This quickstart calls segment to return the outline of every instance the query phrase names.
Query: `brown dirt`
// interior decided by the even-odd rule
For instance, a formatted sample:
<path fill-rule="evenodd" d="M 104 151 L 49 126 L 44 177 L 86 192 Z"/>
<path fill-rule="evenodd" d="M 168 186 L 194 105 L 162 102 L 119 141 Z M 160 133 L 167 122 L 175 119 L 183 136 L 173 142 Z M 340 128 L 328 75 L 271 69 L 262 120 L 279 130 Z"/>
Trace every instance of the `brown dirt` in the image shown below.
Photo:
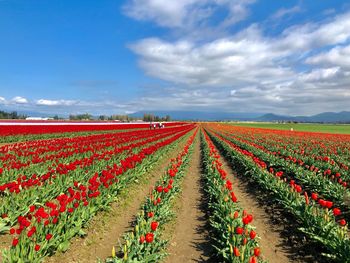
<path fill-rule="evenodd" d="M 150 187 L 154 186 L 155 183 L 160 177 L 169 163 L 169 160 L 176 157 L 178 153 L 185 145 L 185 140 L 182 140 L 178 145 L 176 149 L 170 151 L 159 160 L 159 164 L 151 170 L 143 180 L 138 184 L 130 187 L 128 192 L 124 193 L 119 201 L 113 204 L 110 211 L 98 214 L 92 221 L 86 231 L 88 235 L 84 238 L 77 238 L 72 241 L 69 250 L 65 253 L 58 253 L 51 257 L 46 259 L 46 262 L 54 263 L 67 262 L 96 262 L 98 258 L 103 260 L 110 256 L 111 256 L 112 246 L 118 244 L 118 239 L 122 239 L 122 235 L 131 228 L 132 223 L 135 219 L 135 216 L 139 210 L 142 203 L 149 192 Z"/>
<path fill-rule="evenodd" d="M 177 204 L 178 210 L 176 214 L 177 218 L 174 226 L 172 238 L 170 239 L 168 251 L 169 255 L 164 261 L 168 263 L 177 262 L 206 262 L 209 260 L 210 248 L 208 235 L 206 214 L 203 210 L 203 205 L 204 195 L 201 190 L 200 179 L 201 160 L 200 157 L 200 147 L 198 135 L 194 143 L 194 151 L 191 158 L 188 171 L 185 176 L 183 183 L 183 190 Z"/>
<path fill-rule="evenodd" d="M 9 234 L 3 234 L 5 235 L 0 235 L 0 262 L 2 262 L 2 253 L 5 248 L 9 248 L 11 244 L 12 240 L 12 236 Z"/>

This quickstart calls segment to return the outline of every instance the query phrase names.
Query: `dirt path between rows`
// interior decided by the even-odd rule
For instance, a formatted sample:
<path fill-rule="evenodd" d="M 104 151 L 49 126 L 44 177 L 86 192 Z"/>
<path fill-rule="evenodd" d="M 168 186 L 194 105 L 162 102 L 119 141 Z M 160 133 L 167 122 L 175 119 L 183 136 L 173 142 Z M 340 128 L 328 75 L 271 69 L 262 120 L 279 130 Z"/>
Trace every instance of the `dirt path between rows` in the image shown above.
<path fill-rule="evenodd" d="M 259 242 L 263 258 L 264 259 L 271 263 L 276 263 L 295 262 L 294 260 L 290 259 L 288 249 L 284 247 L 288 239 L 281 234 L 283 230 L 283 226 L 274 224 L 271 220 L 270 216 L 261 205 L 252 192 L 248 190 L 249 187 L 247 183 L 239 179 L 235 171 L 233 171 L 228 162 L 221 156 L 220 160 L 223 164 L 223 168 L 227 173 L 227 178 L 233 182 L 233 190 L 242 208 L 246 210 L 249 213 L 253 215 L 253 220 L 252 225 L 256 227 L 256 232 L 261 238 Z"/>
<path fill-rule="evenodd" d="M 143 183 L 139 183 L 130 187 L 124 197 L 112 205 L 111 211 L 98 214 L 90 224 L 90 227 L 86 230 L 88 234 L 84 239 L 80 238 L 77 238 L 72 241 L 69 250 L 65 253 L 58 253 L 50 258 L 46 259 L 46 262 L 54 263 L 69 262 L 77 262 L 81 263 L 90 262 L 96 262 L 98 258 L 104 260 L 108 257 L 111 256 L 112 246 L 118 244 L 118 241 L 127 230 L 131 229 L 132 222 L 135 220 L 135 216 L 138 212 L 142 203 L 149 192 L 150 186 L 151 188 L 164 172 L 171 158 L 175 158 L 185 145 L 186 141 L 182 140 L 177 146 L 176 148 L 173 148 L 159 160 L 159 164 L 150 171 L 144 179 Z"/>
<path fill-rule="evenodd" d="M 201 168 L 200 147 L 199 138 L 198 134 L 194 144 L 194 151 L 191 158 L 188 171 L 185 176 L 183 183 L 183 190 L 179 198 L 178 205 L 177 217 L 173 231 L 173 235 L 169 242 L 169 246 L 168 251 L 169 255 L 164 261 L 168 263 L 189 262 L 208 262 L 210 254 L 210 247 L 207 229 L 208 229 L 206 214 L 203 210 L 204 193 L 200 190 L 202 189 L 200 181 L 202 176 L 200 174 Z"/>

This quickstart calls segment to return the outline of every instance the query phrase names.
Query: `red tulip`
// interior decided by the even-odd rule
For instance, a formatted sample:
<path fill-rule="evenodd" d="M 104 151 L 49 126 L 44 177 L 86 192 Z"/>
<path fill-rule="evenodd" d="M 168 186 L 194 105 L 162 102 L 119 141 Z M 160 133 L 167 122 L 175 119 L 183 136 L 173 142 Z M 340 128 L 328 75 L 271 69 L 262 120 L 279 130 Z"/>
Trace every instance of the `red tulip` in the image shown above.
<path fill-rule="evenodd" d="M 143 244 L 145 241 L 145 237 L 143 236 L 141 236 L 139 240 L 140 244 Z"/>
<path fill-rule="evenodd" d="M 147 216 L 150 218 L 154 216 L 154 213 L 152 212 L 148 212 Z"/>
<path fill-rule="evenodd" d="M 236 231 L 235 229 L 236 234 L 241 234 L 239 235 L 243 234 L 243 228 L 241 227 L 236 227 Z"/>
<path fill-rule="evenodd" d="M 151 224 L 151 227 L 152 231 L 155 231 L 157 228 L 159 224 L 158 222 L 154 222 L 154 220 Z"/>
<path fill-rule="evenodd" d="M 341 210 L 338 208 L 334 208 L 333 211 L 334 216 L 337 216 L 341 214 Z"/>
<path fill-rule="evenodd" d="M 156 188 L 157 192 L 161 193 L 163 191 L 163 187 L 161 186 L 157 186 Z"/>
<path fill-rule="evenodd" d="M 250 238 L 253 239 L 256 237 L 256 232 L 253 230 L 251 230 L 250 234 Z"/>
<path fill-rule="evenodd" d="M 260 248 L 258 247 L 254 249 L 254 255 L 258 257 L 260 254 Z"/>
<path fill-rule="evenodd" d="M 30 212 L 34 212 L 35 210 L 35 206 L 33 205 L 31 206 L 30 207 Z"/>
<path fill-rule="evenodd" d="M 257 259 L 253 256 L 251 257 L 250 258 L 249 263 L 257 263 Z"/>
<path fill-rule="evenodd" d="M 53 235 L 51 234 L 47 234 L 46 236 L 46 240 L 50 240 L 51 239 Z"/>
<path fill-rule="evenodd" d="M 19 242 L 18 238 L 14 238 L 12 242 L 12 246 L 15 246 L 13 247 L 17 246 L 18 242 Z"/>
<path fill-rule="evenodd" d="M 152 243 L 154 238 L 154 234 L 152 233 L 147 233 L 145 237 L 146 242 L 148 243 Z"/>
<path fill-rule="evenodd" d="M 312 199 L 316 201 L 317 201 L 318 197 L 319 196 L 315 193 L 312 193 L 311 196 Z"/>
<path fill-rule="evenodd" d="M 35 247 L 35 251 L 39 251 L 41 246 L 38 244 L 36 244 Z"/>
<path fill-rule="evenodd" d="M 234 250 L 234 255 L 238 257 L 240 256 L 240 253 L 238 248 L 236 247 L 234 247 L 233 252 Z"/>
<path fill-rule="evenodd" d="M 15 234 L 16 231 L 13 227 L 12 229 L 11 227 L 10 232 L 11 235 Z"/>
<path fill-rule="evenodd" d="M 326 203 L 326 201 L 322 199 L 321 199 L 317 202 L 323 207 L 327 206 L 326 205 L 325 201 Z"/>
<path fill-rule="evenodd" d="M 302 190 L 301 186 L 299 185 L 295 185 L 295 188 L 296 192 L 300 193 Z"/>
<path fill-rule="evenodd" d="M 330 209 L 333 205 L 333 202 L 329 201 L 325 201 L 325 206 Z"/>
<path fill-rule="evenodd" d="M 345 226 L 346 224 L 346 220 L 345 219 L 341 219 L 339 222 L 339 223 L 341 226 Z"/>

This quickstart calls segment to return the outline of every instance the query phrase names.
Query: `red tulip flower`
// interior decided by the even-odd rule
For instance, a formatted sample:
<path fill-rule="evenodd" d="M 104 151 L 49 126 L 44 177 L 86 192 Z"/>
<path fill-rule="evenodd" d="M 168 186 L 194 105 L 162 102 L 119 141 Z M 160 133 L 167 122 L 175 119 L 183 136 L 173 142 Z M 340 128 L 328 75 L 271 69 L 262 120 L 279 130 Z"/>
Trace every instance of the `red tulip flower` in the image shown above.
<path fill-rule="evenodd" d="M 252 256 L 249 261 L 249 263 L 257 263 L 257 261 L 256 257 Z"/>
<path fill-rule="evenodd" d="M 143 244 L 145 241 L 145 236 L 141 236 L 139 240 L 140 244 Z"/>
<path fill-rule="evenodd" d="M 341 210 L 338 208 L 334 208 L 333 211 L 334 216 L 337 216 L 341 214 Z"/>
<path fill-rule="evenodd" d="M 345 219 L 341 219 L 339 222 L 339 223 L 341 226 L 345 226 L 346 224 L 346 220 Z"/>
<path fill-rule="evenodd" d="M 148 212 L 147 216 L 150 218 L 154 216 L 154 213 L 152 212 Z"/>
<path fill-rule="evenodd" d="M 151 227 L 152 231 L 155 231 L 157 228 L 159 224 L 159 223 L 154 221 L 151 223 Z"/>
<path fill-rule="evenodd" d="M 253 239 L 256 237 L 256 232 L 253 230 L 251 230 L 250 234 L 250 238 Z"/>
<path fill-rule="evenodd" d="M 240 235 L 243 234 L 243 228 L 241 227 L 237 227 L 235 231 L 237 235 L 238 234 Z"/>
<path fill-rule="evenodd" d="M 19 242 L 18 238 L 14 238 L 12 242 L 12 246 L 15 246 L 13 247 L 17 246 L 18 242 Z"/>
<path fill-rule="evenodd" d="M 145 237 L 146 242 L 148 243 L 152 243 L 154 238 L 154 234 L 152 233 L 147 233 Z"/>
<path fill-rule="evenodd" d="M 41 247 L 39 244 L 36 244 L 34 249 L 36 250 L 34 251 L 39 251 Z"/>
<path fill-rule="evenodd" d="M 236 247 L 234 247 L 233 252 L 234 250 L 234 255 L 237 257 L 241 256 L 240 255 L 239 249 Z"/>

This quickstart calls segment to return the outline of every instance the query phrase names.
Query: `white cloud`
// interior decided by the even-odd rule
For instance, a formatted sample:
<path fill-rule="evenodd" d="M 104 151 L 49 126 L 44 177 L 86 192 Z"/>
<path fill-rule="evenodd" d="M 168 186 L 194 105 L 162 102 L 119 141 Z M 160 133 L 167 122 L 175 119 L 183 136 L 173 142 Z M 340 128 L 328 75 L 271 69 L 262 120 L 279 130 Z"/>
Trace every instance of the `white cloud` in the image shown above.
<path fill-rule="evenodd" d="M 280 19 L 286 16 L 290 16 L 294 14 L 302 12 L 302 8 L 298 5 L 295 6 L 290 8 L 282 8 L 277 11 L 277 12 L 272 15 L 272 19 Z"/>
<path fill-rule="evenodd" d="M 296 52 L 305 51 L 309 51 L 313 49 L 335 45 L 343 43 L 350 39 L 350 12 L 334 17 L 332 20 L 321 23 L 310 23 L 300 26 L 295 26 L 287 29 L 283 32 L 281 37 L 277 40 L 275 44 L 275 48 L 279 50 L 284 50 L 291 53 Z"/>
<path fill-rule="evenodd" d="M 6 104 L 7 101 L 6 100 L 4 97 L 0 97 L 0 104 Z"/>
<path fill-rule="evenodd" d="M 267 81 L 278 80 L 292 75 L 293 73 L 289 68 L 278 64 L 277 60 L 281 58 L 278 52 L 274 51 L 269 44 L 262 39 L 251 39 L 248 35 L 247 38 L 224 38 L 208 43 L 201 45 L 196 45 L 194 43 L 183 41 L 172 43 L 164 41 L 160 39 L 145 39 L 132 46 L 132 50 L 141 56 L 140 64 L 147 74 L 158 78 L 176 83 L 191 85 L 199 85 L 220 86 L 249 81 Z"/>
<path fill-rule="evenodd" d="M 350 69 L 350 45 L 346 45 L 348 46 L 338 46 L 333 48 L 327 52 L 323 52 L 316 55 L 308 58 L 306 61 L 307 63 L 317 65 L 335 65 L 340 66 L 344 68 Z"/>
<path fill-rule="evenodd" d="M 205 22 L 210 17 L 217 12 L 219 8 L 224 8 L 228 11 L 227 14 L 222 21 L 219 26 L 226 27 L 245 19 L 249 13 L 248 6 L 254 3 L 256 0 L 178 0 L 174 1 L 152 0 L 130 0 L 124 7 L 124 13 L 129 16 L 137 20 L 154 22 L 158 25 L 163 27 L 188 29 L 194 26 L 199 26 Z"/>
<path fill-rule="evenodd" d="M 316 23 L 310 23 L 303 25 L 297 25 L 286 29 L 279 35 L 272 37 L 264 36 L 264 29 L 258 25 L 254 24 L 235 34 L 208 41 L 196 41 L 186 37 L 173 41 L 168 41 L 158 38 L 149 38 L 138 41 L 129 47 L 139 56 L 139 64 L 146 74 L 173 84 L 177 87 L 168 91 L 163 90 L 150 97 L 145 97 L 143 101 L 153 101 L 167 108 L 171 103 L 162 103 L 169 100 L 178 105 L 185 108 L 196 107 L 217 107 L 223 110 L 238 110 L 249 105 L 248 111 L 277 111 L 286 114 L 311 114 L 326 110 L 350 109 L 348 103 L 344 98 L 349 99 L 350 73 L 350 46 L 343 46 L 350 38 L 350 12 Z M 306 63 L 312 67 L 306 72 L 301 72 L 299 66 Z M 279 12 L 281 16 L 299 9 L 286 10 Z M 328 52 L 319 52 L 335 45 L 339 45 Z M 196 90 L 198 96 L 191 94 L 189 90 Z M 328 103 L 335 100 L 338 103 Z M 309 103 L 309 107 L 304 106 Z"/>
<path fill-rule="evenodd" d="M 320 81 L 328 80 L 333 79 L 339 75 L 340 71 L 340 67 L 334 67 L 330 68 L 320 69 L 315 69 L 308 73 L 301 76 L 301 80 L 303 80 L 307 82 Z"/>
<path fill-rule="evenodd" d="M 17 96 L 13 98 L 12 98 L 11 102 L 17 104 L 27 104 L 29 103 L 27 99 L 23 97 Z"/>
<path fill-rule="evenodd" d="M 44 99 L 40 99 L 36 101 L 36 105 L 41 106 L 70 106 L 78 103 L 77 101 L 73 100 L 52 100 Z"/>

